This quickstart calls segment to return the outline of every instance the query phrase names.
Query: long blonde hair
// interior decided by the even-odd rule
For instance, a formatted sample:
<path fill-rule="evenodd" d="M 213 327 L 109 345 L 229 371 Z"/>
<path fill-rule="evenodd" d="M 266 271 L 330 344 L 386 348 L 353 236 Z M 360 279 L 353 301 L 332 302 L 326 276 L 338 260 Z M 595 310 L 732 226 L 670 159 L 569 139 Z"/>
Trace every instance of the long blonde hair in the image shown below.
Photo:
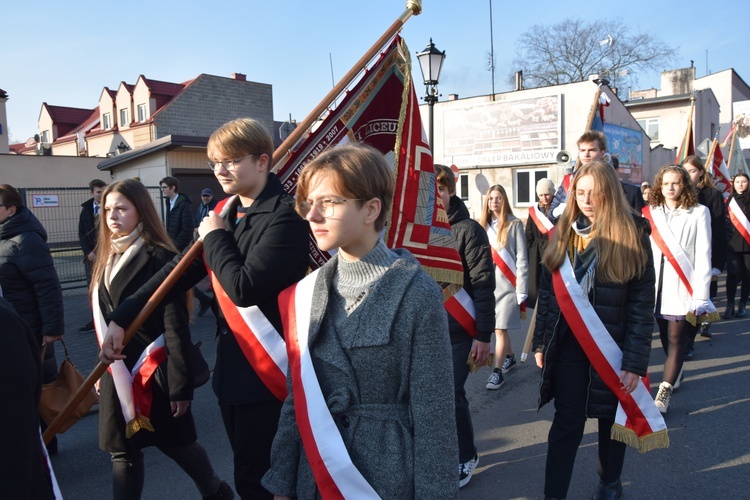
<path fill-rule="evenodd" d="M 595 161 L 581 167 L 576 173 L 570 188 L 570 199 L 556 227 L 555 233 L 543 257 L 543 263 L 552 271 L 557 270 L 568 256 L 570 239 L 575 235 L 572 225 L 582 213 L 575 199 L 577 184 L 584 177 L 590 175 L 594 180 L 594 191 L 592 195 L 595 205 L 596 216 L 592 228 L 593 242 L 597 252 L 596 274 L 602 282 L 617 283 L 624 283 L 640 275 L 647 264 L 648 256 L 640 240 L 640 235 L 634 219 L 634 214 L 624 195 L 622 187 L 613 168 L 605 162 Z"/>
<path fill-rule="evenodd" d="M 494 215 L 489 206 L 490 194 L 494 191 L 498 191 L 502 198 L 500 210 L 500 214 L 497 218 L 498 220 L 497 241 L 496 241 L 498 249 L 505 247 L 508 231 L 512 223 L 519 220 L 515 216 L 512 211 L 506 191 L 502 185 L 497 184 L 490 187 L 487 192 L 483 204 L 482 213 L 480 219 L 480 224 L 486 229 L 491 226 Z"/>
<path fill-rule="evenodd" d="M 130 179 L 110 183 L 105 189 L 102 195 L 102 207 L 105 206 L 107 196 L 111 193 L 119 193 L 126 197 L 135 207 L 143 226 L 141 233 L 144 243 L 153 246 L 160 246 L 177 254 L 177 250 L 174 246 L 155 209 L 154 204 L 146 188 L 138 181 Z M 102 211 L 98 227 L 98 236 L 95 251 L 96 257 L 93 264 L 92 272 L 91 287 L 99 283 L 104 273 L 108 261 L 110 257 L 112 233 L 106 222 L 106 211 Z"/>

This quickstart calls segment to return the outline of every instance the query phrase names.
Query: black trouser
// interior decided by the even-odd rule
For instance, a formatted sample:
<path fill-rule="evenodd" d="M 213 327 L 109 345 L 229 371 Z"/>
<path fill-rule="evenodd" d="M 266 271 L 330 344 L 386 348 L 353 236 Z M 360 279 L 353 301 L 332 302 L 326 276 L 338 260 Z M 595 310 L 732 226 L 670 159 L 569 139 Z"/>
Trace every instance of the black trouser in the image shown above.
<path fill-rule="evenodd" d="M 730 250 L 727 254 L 727 269 L 726 290 L 728 306 L 733 305 L 735 299 L 737 287 L 740 282 L 742 282 L 740 299 L 740 303 L 747 303 L 750 292 L 750 253 L 738 253 Z"/>
<path fill-rule="evenodd" d="M 474 442 L 474 434 L 472 421 L 469 408 L 469 404 L 464 387 L 466 381 L 469 373 L 469 367 L 467 363 L 468 357 L 471 350 L 473 339 L 467 334 L 464 339 L 457 342 L 452 339 L 452 352 L 455 402 L 455 410 L 459 450 L 459 463 L 464 463 L 473 459 L 476 454 L 476 448 Z"/>
<path fill-rule="evenodd" d="M 205 449 L 197 441 L 188 445 L 180 446 L 158 446 L 162 452 L 176 462 L 194 481 L 202 497 L 212 495 L 216 493 L 221 483 L 212 466 Z M 137 500 L 141 498 L 145 478 L 144 457 L 140 450 L 126 452 L 117 452 L 111 453 L 111 458 L 113 474 L 113 500 Z"/>
<path fill-rule="evenodd" d="M 548 438 L 548 448 L 545 473 L 545 483 L 544 492 L 546 497 L 565 498 L 570 484 L 575 457 L 583 435 L 586 418 L 586 406 L 590 381 L 590 362 L 572 334 L 568 332 L 560 341 L 559 357 L 554 367 L 554 396 L 555 414 Z M 611 419 L 599 419 L 598 447 L 599 459 L 599 477 L 606 482 L 612 482 L 619 479 L 623 468 L 626 444 L 611 440 L 610 434 L 614 419 L 614 413 Z"/>
<path fill-rule="evenodd" d="M 223 421 L 234 455 L 234 473 L 235 487 L 238 494 L 242 499 L 272 499 L 273 495 L 263 488 L 260 482 L 262 477 L 270 469 L 270 455 L 272 443 L 277 430 L 282 403 L 278 399 L 265 402 L 241 405 L 220 405 Z"/>

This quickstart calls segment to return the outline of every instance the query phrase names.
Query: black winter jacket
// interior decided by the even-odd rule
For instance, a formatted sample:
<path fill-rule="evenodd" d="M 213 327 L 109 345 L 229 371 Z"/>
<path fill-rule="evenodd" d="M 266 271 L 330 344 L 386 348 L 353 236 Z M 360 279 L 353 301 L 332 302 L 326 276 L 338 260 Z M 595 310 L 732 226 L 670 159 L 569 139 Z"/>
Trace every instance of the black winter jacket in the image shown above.
<path fill-rule="evenodd" d="M 731 231 L 729 241 L 729 248 L 732 252 L 739 253 L 750 253 L 750 246 L 740 232 L 736 230 L 731 222 L 727 222 L 726 226 Z M 747 192 L 740 195 L 734 193 L 732 197 L 745 215 L 750 219 L 750 193 Z"/>
<path fill-rule="evenodd" d="M 166 223 L 167 232 L 171 238 L 176 248 L 181 251 L 190 244 L 193 239 L 194 222 L 192 214 L 191 204 L 189 198 L 183 194 L 178 194 L 173 207 L 170 211 L 170 201 L 167 197 L 165 200 L 167 212 Z"/>
<path fill-rule="evenodd" d="M 18 208 L 15 214 L 0 225 L 0 283 L 3 295 L 15 308 L 19 314 L 31 328 L 40 343 L 43 336 L 58 336 L 64 334 L 64 315 L 62 293 L 57 272 L 47 243 L 47 234 L 41 223 L 25 206 Z"/>
<path fill-rule="evenodd" d="M 97 222 L 98 218 L 94 214 L 94 197 L 81 204 L 82 209 L 79 218 L 79 223 L 78 230 L 79 240 L 84 257 L 84 262 L 89 262 L 86 258 L 96 247 L 98 234 L 96 230 L 98 226 Z"/>
<path fill-rule="evenodd" d="M 705 186 L 698 191 L 698 202 L 708 208 L 710 214 L 711 224 L 711 262 L 712 267 L 721 270 L 724 268 L 726 262 L 727 240 L 727 233 L 726 222 L 727 214 L 726 207 L 722 193 L 718 189 Z"/>
<path fill-rule="evenodd" d="M 650 227 L 645 219 L 637 217 L 635 221 L 641 233 L 641 243 L 648 256 L 648 261 L 641 275 L 625 284 L 604 283 L 597 279 L 589 295 L 590 302 L 609 333 L 623 351 L 622 370 L 645 376 L 648 368 L 654 319 L 655 287 L 655 271 L 649 239 Z M 543 267 L 542 277 L 532 349 L 534 353 L 543 352 L 544 359 L 539 404 L 540 408 L 554 397 L 554 367 L 559 355 L 560 340 L 564 335 L 574 335 L 561 312 L 552 287 L 551 274 L 548 268 Z M 613 418 L 618 404 L 617 397 L 605 384 L 594 369 L 590 367 L 590 378 L 586 412 L 589 418 Z"/>
<path fill-rule="evenodd" d="M 237 222 L 235 207 L 240 203 L 237 197 L 228 211 L 226 231 L 212 231 L 204 238 L 205 260 L 199 256 L 189 267 L 164 300 L 172 300 L 176 294 L 185 293 L 207 275 L 206 264 L 215 273 L 218 280 L 233 303 L 241 307 L 257 305 L 278 332 L 283 333 L 277 300 L 279 292 L 303 278 L 309 265 L 309 224 L 293 210 L 294 201 L 283 189 L 281 183 L 275 175 L 269 174 L 267 185 L 249 208 L 244 217 Z M 277 399 L 265 386 L 244 356 L 234 335 L 230 332 L 220 335 L 212 381 L 220 405 L 240 405 Z M 182 257 L 178 256 L 170 262 L 141 288 L 110 313 L 110 319 L 126 328 Z M 224 323 L 223 312 L 219 321 Z"/>
<path fill-rule="evenodd" d="M 462 200 L 456 196 L 452 196 L 448 210 L 448 217 L 464 270 L 463 287 L 468 294 L 473 300 L 476 312 L 477 340 L 483 342 L 489 342 L 494 331 L 495 315 L 494 305 L 495 275 L 488 237 L 486 232 L 478 222 L 470 218 L 468 210 Z M 467 334 L 461 325 L 449 314 L 449 329 L 452 341 L 458 336 L 462 337 Z"/>

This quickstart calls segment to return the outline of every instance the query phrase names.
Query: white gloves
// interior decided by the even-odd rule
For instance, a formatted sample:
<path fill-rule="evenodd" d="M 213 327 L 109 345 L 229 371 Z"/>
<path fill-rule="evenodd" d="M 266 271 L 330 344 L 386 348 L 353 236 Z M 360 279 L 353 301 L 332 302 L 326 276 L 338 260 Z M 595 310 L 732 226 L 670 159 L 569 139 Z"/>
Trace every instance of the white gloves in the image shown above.
<path fill-rule="evenodd" d="M 695 311 L 695 316 L 699 316 L 707 311 L 709 303 L 710 302 L 706 300 L 692 299 L 690 307 L 691 311 Z"/>
<path fill-rule="evenodd" d="M 557 218 L 559 218 L 562 214 L 566 206 L 566 203 L 561 203 L 552 211 L 552 215 Z"/>
<path fill-rule="evenodd" d="M 516 293 L 517 303 L 519 305 L 520 305 L 528 298 L 528 294 L 526 294 Z"/>

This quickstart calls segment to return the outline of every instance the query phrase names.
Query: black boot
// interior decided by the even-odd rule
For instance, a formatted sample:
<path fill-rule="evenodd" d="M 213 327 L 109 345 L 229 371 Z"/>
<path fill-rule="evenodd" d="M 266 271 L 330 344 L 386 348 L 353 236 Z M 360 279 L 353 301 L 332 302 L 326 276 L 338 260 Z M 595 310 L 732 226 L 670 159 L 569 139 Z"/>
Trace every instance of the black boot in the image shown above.
<path fill-rule="evenodd" d="M 622 496 L 623 490 L 621 481 L 618 478 L 617 480 L 607 483 L 601 480 L 591 500 L 619 500 Z"/>
<path fill-rule="evenodd" d="M 734 300 L 728 300 L 725 312 L 721 316 L 725 319 L 730 319 L 735 316 L 734 304 Z"/>
<path fill-rule="evenodd" d="M 744 301 L 740 301 L 738 307 L 736 315 L 737 318 L 744 318 L 746 315 L 746 302 Z"/>
<path fill-rule="evenodd" d="M 230 486 L 226 481 L 221 481 L 220 487 L 217 492 L 212 495 L 204 497 L 204 499 L 213 500 L 232 500 L 235 496 L 233 491 Z"/>

